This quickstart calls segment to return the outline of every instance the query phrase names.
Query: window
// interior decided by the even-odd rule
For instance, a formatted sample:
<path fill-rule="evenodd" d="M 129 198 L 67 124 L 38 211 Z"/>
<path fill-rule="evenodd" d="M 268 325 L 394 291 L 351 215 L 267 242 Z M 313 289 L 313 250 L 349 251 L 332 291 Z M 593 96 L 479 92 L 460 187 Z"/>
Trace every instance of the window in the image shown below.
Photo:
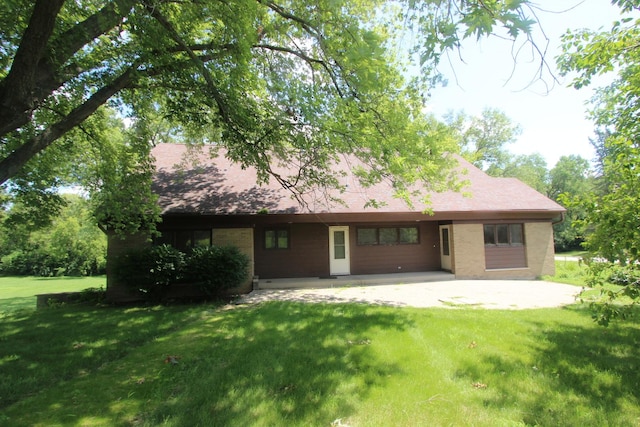
<path fill-rule="evenodd" d="M 415 244 L 419 243 L 418 236 L 418 227 L 404 227 L 402 228 L 398 228 L 399 236 L 399 244 Z"/>
<path fill-rule="evenodd" d="M 381 245 L 385 245 L 398 244 L 397 228 L 379 228 L 379 242 Z"/>
<path fill-rule="evenodd" d="M 449 228 L 442 228 L 442 255 L 445 256 L 450 256 L 449 237 Z"/>
<path fill-rule="evenodd" d="M 193 233 L 193 247 L 206 247 L 211 246 L 211 230 L 195 230 Z"/>
<path fill-rule="evenodd" d="M 266 229 L 264 234 L 265 238 L 264 239 L 265 249 L 289 249 L 289 231 L 286 229 Z"/>
<path fill-rule="evenodd" d="M 168 244 L 180 250 L 185 251 L 193 248 L 202 246 L 206 247 L 211 245 L 211 229 L 201 229 L 199 230 L 170 230 L 162 231 L 161 235 L 154 240 L 154 244 L 159 245 L 164 244 Z"/>
<path fill-rule="evenodd" d="M 362 246 L 367 245 L 387 245 L 410 244 L 419 244 L 419 232 L 417 227 L 396 227 L 364 228 L 357 228 L 357 244 Z"/>
<path fill-rule="evenodd" d="M 484 239 L 485 245 L 510 246 L 520 246 L 524 245 L 524 241 L 523 224 L 484 224 Z"/>
<path fill-rule="evenodd" d="M 359 245 L 377 245 L 377 228 L 357 228 L 357 241 Z"/>
<path fill-rule="evenodd" d="M 523 246 L 524 242 L 524 238 L 522 224 L 509 224 L 511 244 L 514 245 L 518 244 Z"/>
<path fill-rule="evenodd" d="M 333 234 L 334 259 L 338 260 L 342 259 L 346 259 L 346 246 L 345 231 L 340 230 L 340 231 L 335 230 Z"/>

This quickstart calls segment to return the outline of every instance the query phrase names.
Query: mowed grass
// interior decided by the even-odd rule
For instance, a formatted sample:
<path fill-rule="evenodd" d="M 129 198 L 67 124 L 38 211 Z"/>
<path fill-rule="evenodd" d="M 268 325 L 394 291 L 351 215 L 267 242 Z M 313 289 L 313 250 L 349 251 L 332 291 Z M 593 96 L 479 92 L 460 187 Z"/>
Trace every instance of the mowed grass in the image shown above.
<path fill-rule="evenodd" d="M 54 278 L 44 277 L 19 277 L 9 276 L 7 277 L 0 277 L 0 312 L 4 311 L 35 308 L 36 306 L 36 299 L 35 295 L 41 294 L 67 292 L 75 292 L 90 288 L 104 288 L 106 285 L 106 276 L 84 277 L 58 277 Z"/>
<path fill-rule="evenodd" d="M 96 307 L 78 306 L 5 312 L 0 324 L 0 426 L 68 426 L 327 426 L 331 425 L 370 426 L 462 425 L 489 426 L 558 425 L 569 426 L 631 426 L 640 424 L 640 325 L 631 322 L 617 323 L 605 329 L 593 323 L 585 307 L 515 311 L 468 309 L 412 309 L 353 304 L 313 304 L 272 302 L 259 305 L 198 305 L 143 307 Z"/>
<path fill-rule="evenodd" d="M 592 288 L 586 287 L 587 271 L 588 267 L 585 263 L 578 261 L 555 260 L 556 271 L 554 276 L 544 276 L 543 280 L 574 285 L 584 287 L 579 298 L 581 301 L 586 303 L 606 301 L 608 292 L 618 292 L 624 287 L 612 283 L 606 282 Z M 629 297 L 623 296 L 616 300 L 617 304 L 626 305 L 630 304 L 632 301 Z"/>
<path fill-rule="evenodd" d="M 587 274 L 587 267 L 583 262 L 566 260 L 556 260 L 555 263 L 556 270 L 554 276 L 543 276 L 544 280 L 575 285 L 578 286 L 585 286 L 585 281 Z"/>

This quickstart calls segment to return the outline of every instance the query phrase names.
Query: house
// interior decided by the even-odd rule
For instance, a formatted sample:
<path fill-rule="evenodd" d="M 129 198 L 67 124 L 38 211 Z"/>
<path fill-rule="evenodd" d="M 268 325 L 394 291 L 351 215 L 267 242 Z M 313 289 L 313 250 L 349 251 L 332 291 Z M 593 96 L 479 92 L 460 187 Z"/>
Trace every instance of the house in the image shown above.
<path fill-rule="evenodd" d="M 516 179 L 491 177 L 463 159 L 459 158 L 459 170 L 468 184 L 463 193 L 451 191 L 431 194 L 431 214 L 424 213 L 426 206 L 417 201 L 411 209 L 401 200 L 393 197 L 389 187 L 383 183 L 364 190 L 349 173 L 343 178 L 346 190 L 340 196 L 344 204 L 330 204 L 324 194 L 309 193 L 304 206 L 291 196 L 291 192 L 272 180 L 268 185 L 257 186 L 255 170 L 243 169 L 220 155 L 212 159 L 208 155 L 191 153 L 186 145 L 162 144 L 153 149 L 157 172 L 153 185 L 162 210 L 162 223 L 157 227 L 163 236 L 157 240 L 184 249 L 199 245 L 236 245 L 252 259 L 251 276 L 259 279 L 395 273 L 449 270 L 458 279 L 531 279 L 554 272 L 553 222 L 562 219 L 564 208 Z M 144 237 L 125 239 L 109 238 L 109 259 L 131 246 L 143 244 Z M 108 295 L 117 299 L 121 290 L 111 277 L 108 282 Z M 252 288 L 249 281 L 237 291 L 247 292 Z M 372 197 L 384 204 L 372 205 L 365 203 Z"/>

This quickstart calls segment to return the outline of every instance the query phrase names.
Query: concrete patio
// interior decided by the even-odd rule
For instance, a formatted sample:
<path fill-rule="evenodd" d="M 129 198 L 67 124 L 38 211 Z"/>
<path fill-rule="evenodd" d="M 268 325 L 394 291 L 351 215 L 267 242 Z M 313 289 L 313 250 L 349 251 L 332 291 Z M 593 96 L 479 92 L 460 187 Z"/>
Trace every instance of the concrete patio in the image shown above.
<path fill-rule="evenodd" d="M 270 301 L 289 301 L 313 303 L 358 303 L 404 307 L 438 307 L 457 308 L 468 307 L 488 309 L 524 309 L 558 307 L 575 303 L 581 287 L 539 280 L 455 280 L 454 275 L 446 272 L 428 272 L 426 273 L 411 273 L 353 276 L 345 276 L 326 279 L 317 278 L 261 280 L 257 289 L 239 299 L 239 303 L 249 304 Z"/>
<path fill-rule="evenodd" d="M 271 289 L 305 289 L 336 288 L 393 284 L 428 283 L 455 280 L 455 276 L 449 272 L 441 271 L 432 271 L 430 272 L 420 272 L 364 275 L 332 276 L 325 278 L 315 277 L 295 278 L 259 279 L 254 289 L 266 290 Z"/>

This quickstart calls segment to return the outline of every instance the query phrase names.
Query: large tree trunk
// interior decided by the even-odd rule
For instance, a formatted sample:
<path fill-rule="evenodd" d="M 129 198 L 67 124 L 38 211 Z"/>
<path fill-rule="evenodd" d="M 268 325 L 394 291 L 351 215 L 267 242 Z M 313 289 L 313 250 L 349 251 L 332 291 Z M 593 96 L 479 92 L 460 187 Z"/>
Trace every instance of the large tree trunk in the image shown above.
<path fill-rule="evenodd" d="M 65 0 L 38 0 L 34 7 L 29 24 L 23 36 L 19 47 L 15 55 L 10 71 L 0 86 L 0 136 L 28 122 L 31 113 L 35 107 L 35 100 L 33 96 L 33 91 L 35 84 L 37 67 L 44 53 L 55 26 L 56 18 Z"/>

